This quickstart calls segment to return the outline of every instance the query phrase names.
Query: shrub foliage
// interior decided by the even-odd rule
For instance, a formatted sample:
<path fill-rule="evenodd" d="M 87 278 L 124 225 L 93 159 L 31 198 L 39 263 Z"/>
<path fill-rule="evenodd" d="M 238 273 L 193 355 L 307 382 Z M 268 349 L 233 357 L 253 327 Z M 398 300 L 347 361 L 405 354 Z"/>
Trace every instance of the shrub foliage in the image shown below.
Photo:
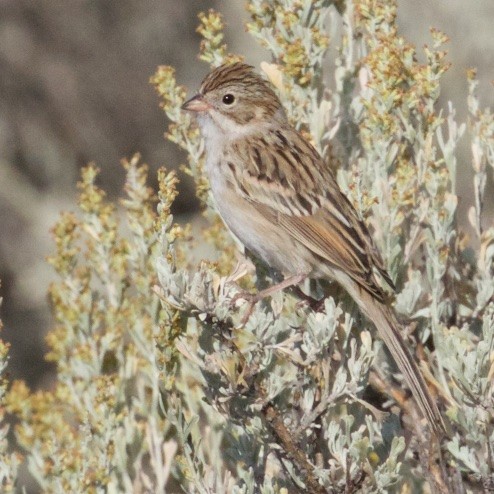
<path fill-rule="evenodd" d="M 322 154 L 337 163 L 338 182 L 366 221 L 397 285 L 395 308 L 407 323 L 407 337 L 449 425 L 451 435 L 440 442 L 429 435 L 368 324 L 338 287 L 309 282 L 302 288 L 313 297 L 328 295 L 317 312 L 291 293 L 280 293 L 256 305 L 247 322 L 243 321 L 247 305 L 237 295 L 244 289 L 262 288 L 276 276 L 263 266 L 243 259 L 215 212 L 203 171 L 203 143 L 192 118 L 179 109 L 186 96 L 171 67 L 160 67 L 152 79 L 170 122 L 167 138 L 187 152 L 188 162 L 182 169 L 194 177 L 209 227 L 194 238 L 187 227 L 175 225 L 171 210 L 177 183 L 176 173 L 160 170 L 157 195 L 146 185 L 147 169 L 136 156 L 123 163 L 127 178 L 122 201 L 114 205 L 96 185 L 98 170 L 92 164 L 82 171 L 78 212 L 63 214 L 53 231 L 57 249 L 50 260 L 59 277 L 50 289 L 55 325 L 48 337 L 49 359 L 57 364 L 57 381 L 49 391 L 30 392 L 22 382 L 0 382 L 1 421 L 6 410 L 16 416 L 14 453 L 7 447 L 7 425 L 0 430 L 1 480 L 5 492 L 15 489 L 21 454 L 42 492 L 330 493 L 345 492 L 479 492 L 493 488 L 494 406 L 494 225 L 482 212 L 486 181 L 494 166 L 494 120 L 490 111 L 479 108 L 475 72 L 469 72 L 469 122 L 459 124 L 451 103 L 445 111 L 437 110 L 441 79 L 447 68 L 444 34 L 432 29 L 430 45 L 420 54 L 397 31 L 395 1 L 355 0 L 353 4 L 326 0 L 250 0 L 247 31 L 268 50 L 271 61 L 261 68 L 276 88 L 293 123 L 309 137 Z M 456 187 L 458 146 L 460 139 L 469 139 L 474 180 L 474 195 L 468 217 L 470 236 L 459 228 Z M 201 59 L 213 67 L 238 57 L 229 53 L 224 41 L 222 16 L 211 10 L 200 15 Z M 218 253 L 215 259 L 193 265 L 191 254 L 202 243 L 210 243 Z M 1 372 L 5 370 L 8 347 L 0 346 Z"/>

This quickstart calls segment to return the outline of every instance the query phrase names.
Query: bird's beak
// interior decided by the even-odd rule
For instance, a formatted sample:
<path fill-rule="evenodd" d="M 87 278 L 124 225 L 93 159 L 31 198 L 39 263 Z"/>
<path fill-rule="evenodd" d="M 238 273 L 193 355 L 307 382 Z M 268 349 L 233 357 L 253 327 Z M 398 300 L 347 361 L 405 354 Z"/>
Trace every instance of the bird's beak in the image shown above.
<path fill-rule="evenodd" d="M 181 107 L 181 109 L 189 111 L 197 112 L 208 111 L 211 107 L 203 98 L 202 94 L 198 94 L 193 97 L 184 103 Z"/>

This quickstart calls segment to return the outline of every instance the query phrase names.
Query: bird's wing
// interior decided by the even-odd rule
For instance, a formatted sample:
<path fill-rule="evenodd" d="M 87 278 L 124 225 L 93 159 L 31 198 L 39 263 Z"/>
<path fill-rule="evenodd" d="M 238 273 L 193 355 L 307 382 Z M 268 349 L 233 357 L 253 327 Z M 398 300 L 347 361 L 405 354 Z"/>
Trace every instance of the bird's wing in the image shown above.
<path fill-rule="evenodd" d="M 242 196 L 256 205 L 261 213 L 276 222 L 290 234 L 332 267 L 344 271 L 362 287 L 377 298 L 382 299 L 382 291 L 376 282 L 374 270 L 378 271 L 388 284 L 393 287 L 366 227 L 349 201 L 339 188 L 334 177 L 314 148 L 293 129 L 276 131 L 248 140 L 241 139 L 235 142 L 233 152 L 240 157 L 241 168 L 230 167 L 236 178 L 235 185 Z"/>

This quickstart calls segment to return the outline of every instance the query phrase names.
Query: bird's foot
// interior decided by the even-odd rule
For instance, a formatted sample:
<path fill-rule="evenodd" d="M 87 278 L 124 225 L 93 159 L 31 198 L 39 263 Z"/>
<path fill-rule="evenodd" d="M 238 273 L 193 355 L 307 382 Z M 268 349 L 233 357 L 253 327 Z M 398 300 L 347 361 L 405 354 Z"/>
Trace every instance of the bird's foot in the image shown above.
<path fill-rule="evenodd" d="M 301 282 L 307 275 L 295 275 L 284 279 L 282 282 L 271 286 L 255 294 L 243 291 L 235 295 L 232 299 L 231 306 L 235 306 L 237 301 L 241 299 L 246 300 L 249 305 L 247 310 L 242 319 L 241 324 L 243 325 L 247 322 L 251 315 L 255 304 L 268 296 L 270 296 L 279 291 L 295 285 Z"/>

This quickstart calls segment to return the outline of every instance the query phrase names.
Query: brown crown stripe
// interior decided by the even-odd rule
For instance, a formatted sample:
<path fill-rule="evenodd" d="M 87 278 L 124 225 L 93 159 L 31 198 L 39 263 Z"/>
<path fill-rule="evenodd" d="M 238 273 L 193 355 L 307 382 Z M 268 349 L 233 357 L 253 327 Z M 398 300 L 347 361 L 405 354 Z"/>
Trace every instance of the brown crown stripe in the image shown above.
<path fill-rule="evenodd" d="M 202 93 L 214 90 L 226 84 L 229 84 L 235 81 L 241 82 L 247 85 L 247 83 L 252 82 L 258 83 L 261 82 L 265 84 L 263 79 L 253 71 L 253 67 L 242 63 L 236 63 L 224 66 L 210 73 L 203 81 L 201 88 Z"/>

